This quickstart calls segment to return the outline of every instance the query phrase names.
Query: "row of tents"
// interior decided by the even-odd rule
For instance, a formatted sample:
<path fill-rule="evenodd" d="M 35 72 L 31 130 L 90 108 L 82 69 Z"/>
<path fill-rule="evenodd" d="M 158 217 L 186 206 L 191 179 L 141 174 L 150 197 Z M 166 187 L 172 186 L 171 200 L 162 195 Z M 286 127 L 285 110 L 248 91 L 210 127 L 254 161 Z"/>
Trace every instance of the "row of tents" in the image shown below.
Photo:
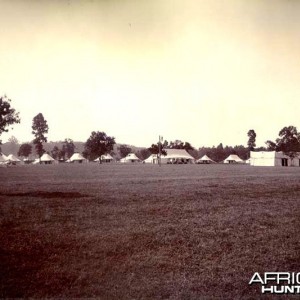
<path fill-rule="evenodd" d="M 18 158 L 12 154 L 11 154 L 7 156 L 6 155 L 2 153 L 2 155 L 0 152 L 0 164 L 3 165 L 15 165 L 23 163 L 26 164 L 49 164 L 62 162 L 71 163 L 77 162 L 79 163 L 88 162 L 88 160 L 83 157 L 80 153 L 75 153 L 67 160 L 56 160 L 47 153 L 45 153 L 39 158 L 37 158 L 33 160 L 28 158 L 24 158 L 23 161 Z M 115 159 L 109 154 L 106 155 L 102 155 L 101 157 L 101 161 L 104 162 L 111 162 Z M 98 158 L 94 160 L 95 162 L 99 161 L 99 158 Z"/>
<path fill-rule="evenodd" d="M 293 159 L 281 152 L 269 151 L 260 151 L 258 152 L 250 151 L 250 159 L 243 161 L 238 155 L 234 154 L 229 155 L 222 163 L 229 164 L 249 164 L 253 166 L 296 166 L 300 167 L 300 152 Z M 48 154 L 47 153 L 43 154 L 41 158 L 33 160 L 26 158 L 22 161 L 12 154 L 7 156 L 0 153 L 0 165 L 4 166 L 10 164 L 15 165 L 23 163 L 26 164 L 32 163 L 33 164 L 49 164 L 62 162 L 71 163 L 80 163 L 89 162 L 79 153 L 74 153 L 67 161 L 61 160 L 57 161 Z M 212 164 L 216 163 L 209 156 L 205 155 L 197 160 L 193 157 L 184 149 L 166 149 L 167 155 L 165 156 L 161 156 L 160 161 L 163 164 L 186 164 L 190 163 L 205 164 Z M 130 153 L 118 162 L 123 163 L 135 163 L 158 164 L 159 160 L 158 156 L 155 154 L 150 155 L 146 160 L 142 160 L 133 153 Z M 106 154 L 92 161 L 95 162 L 102 162 L 104 163 L 117 162 L 110 154 Z"/>
<path fill-rule="evenodd" d="M 190 163 L 205 164 L 212 164 L 216 162 L 206 155 L 196 160 L 194 157 L 189 154 L 186 150 L 182 149 L 166 149 L 167 155 L 161 156 L 160 161 L 163 164 L 186 164 Z M 127 163 L 140 162 L 152 164 L 159 164 L 159 157 L 155 154 L 150 155 L 146 160 L 142 161 L 133 153 L 129 153 L 126 157 L 121 159 L 120 163 Z M 249 163 L 249 161 L 245 161 L 241 159 L 238 155 L 230 154 L 222 163 Z"/>
<path fill-rule="evenodd" d="M 12 164 L 21 163 L 21 160 L 17 158 L 17 157 L 12 154 L 11 154 L 7 156 L 3 154 L 0 154 L 0 164 Z"/>
<path fill-rule="evenodd" d="M 197 160 L 192 156 L 184 149 L 166 149 L 167 155 L 160 157 L 160 163 L 165 164 L 186 164 L 190 163 L 207 164 L 217 163 L 206 155 Z M 41 157 L 34 160 L 24 159 L 23 163 L 27 164 L 31 163 L 34 164 L 49 164 L 62 162 L 71 163 L 84 163 L 89 161 L 79 153 L 75 153 L 67 160 L 56 160 L 46 153 L 41 156 Z M 139 159 L 134 153 L 130 153 L 125 157 L 118 162 L 123 163 L 137 163 L 158 164 L 159 160 L 158 155 L 154 154 L 150 155 L 147 159 L 143 160 Z M 5 164 L 18 164 L 22 163 L 20 159 L 11 154 L 8 156 L 4 155 L 0 156 L 0 163 Z M 235 154 L 233 154 L 224 160 L 224 163 L 247 163 Z M 92 161 L 95 162 L 100 162 L 107 163 L 116 161 L 110 154 L 106 154 Z"/>

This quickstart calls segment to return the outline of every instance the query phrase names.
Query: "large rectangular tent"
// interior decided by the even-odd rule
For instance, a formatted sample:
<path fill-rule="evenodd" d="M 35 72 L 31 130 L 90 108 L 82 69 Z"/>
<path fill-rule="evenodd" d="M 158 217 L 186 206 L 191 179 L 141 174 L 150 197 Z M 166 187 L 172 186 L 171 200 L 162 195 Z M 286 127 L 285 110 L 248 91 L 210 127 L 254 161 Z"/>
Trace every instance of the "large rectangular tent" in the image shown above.
<path fill-rule="evenodd" d="M 253 166 L 300 166 L 300 155 L 299 152 L 293 160 L 282 152 L 270 151 L 251 151 L 250 154 L 250 165 Z"/>

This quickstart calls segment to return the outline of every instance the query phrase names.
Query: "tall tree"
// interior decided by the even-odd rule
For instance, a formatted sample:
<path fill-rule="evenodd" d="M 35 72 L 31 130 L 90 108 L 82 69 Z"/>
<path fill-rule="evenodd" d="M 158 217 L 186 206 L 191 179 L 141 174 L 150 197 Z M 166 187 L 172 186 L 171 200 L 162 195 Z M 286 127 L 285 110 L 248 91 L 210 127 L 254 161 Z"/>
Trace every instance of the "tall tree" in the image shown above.
<path fill-rule="evenodd" d="M 6 97 L 7 96 L 3 96 L 1 97 L 0 98 L 0 137 L 3 132 L 8 132 L 8 127 L 14 124 L 20 123 L 20 119 L 19 114 L 15 109 L 11 107 L 11 100 Z M 1 145 L 1 141 L 0 139 L 0 143 Z"/>
<path fill-rule="evenodd" d="M 252 129 L 250 130 L 249 130 L 247 134 L 248 136 L 248 141 L 247 143 L 249 151 L 254 151 L 254 150 L 256 146 L 256 134 L 254 130 Z"/>
<path fill-rule="evenodd" d="M 73 140 L 71 139 L 66 138 L 64 142 L 63 143 L 63 150 L 65 154 L 68 157 L 66 158 L 70 158 L 73 155 L 75 150 L 75 146 Z"/>
<path fill-rule="evenodd" d="M 32 131 L 33 129 L 32 134 L 34 134 L 35 137 L 33 141 L 33 142 L 35 146 L 36 152 L 37 153 L 39 157 L 41 157 L 45 151 L 43 147 L 43 143 L 46 142 L 47 142 L 47 137 L 44 135 L 48 133 L 49 128 L 47 122 L 44 118 L 43 114 L 41 113 L 40 113 L 33 118 Z"/>
<path fill-rule="evenodd" d="M 97 131 L 97 132 L 93 131 L 88 139 L 85 144 L 85 155 L 91 160 L 93 160 L 98 157 L 101 158 L 102 157 L 100 156 L 108 153 L 113 150 L 113 146 L 115 143 L 115 138 L 113 137 L 108 136 L 105 132 L 101 132 Z M 101 163 L 101 159 L 100 158 L 100 163 Z"/>
<path fill-rule="evenodd" d="M 20 146 L 20 147 L 17 155 L 21 157 L 23 157 L 28 158 L 28 157 L 32 152 L 32 146 L 30 144 L 26 143 L 25 143 Z"/>

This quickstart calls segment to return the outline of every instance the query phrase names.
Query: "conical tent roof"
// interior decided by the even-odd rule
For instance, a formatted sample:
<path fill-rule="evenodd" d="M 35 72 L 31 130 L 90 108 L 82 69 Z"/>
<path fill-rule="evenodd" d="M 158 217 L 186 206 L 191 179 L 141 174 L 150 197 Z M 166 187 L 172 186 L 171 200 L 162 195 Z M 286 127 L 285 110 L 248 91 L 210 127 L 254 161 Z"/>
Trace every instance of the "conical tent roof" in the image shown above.
<path fill-rule="evenodd" d="M 166 156 L 162 156 L 162 158 L 167 159 L 184 159 L 195 160 L 195 158 L 188 153 L 185 149 L 166 149 L 167 154 Z"/>
<path fill-rule="evenodd" d="M 232 161 L 239 163 L 240 163 L 244 162 L 239 156 L 235 154 L 232 154 L 228 156 L 224 161 L 224 163 Z"/>
<path fill-rule="evenodd" d="M 2 163 L 6 161 L 6 160 L 0 152 L 0 163 Z"/>
<path fill-rule="evenodd" d="M 4 154 L 0 152 L 0 155 L 1 157 L 4 161 L 8 161 L 8 156 L 7 156 Z"/>
<path fill-rule="evenodd" d="M 140 161 L 140 159 L 133 153 L 129 153 L 126 157 L 121 159 L 120 161 L 123 162 L 127 162 Z"/>
<path fill-rule="evenodd" d="M 211 162 L 215 163 L 215 161 L 214 161 L 206 155 L 203 156 L 196 161 L 199 162 Z"/>
<path fill-rule="evenodd" d="M 9 154 L 11 155 L 7 155 L 9 156 L 7 157 L 9 161 L 16 162 L 21 162 L 21 160 L 16 157 L 12 154 Z"/>
<path fill-rule="evenodd" d="M 48 161 L 54 161 L 54 160 L 48 153 L 44 153 L 40 159 L 40 161 L 45 161 L 43 162 Z"/>
<path fill-rule="evenodd" d="M 73 162 L 71 161 L 76 161 L 85 160 L 85 158 L 79 153 L 75 153 L 71 156 L 70 161 Z"/>
<path fill-rule="evenodd" d="M 127 160 L 140 160 L 136 155 L 135 153 L 129 153 L 126 157 Z"/>

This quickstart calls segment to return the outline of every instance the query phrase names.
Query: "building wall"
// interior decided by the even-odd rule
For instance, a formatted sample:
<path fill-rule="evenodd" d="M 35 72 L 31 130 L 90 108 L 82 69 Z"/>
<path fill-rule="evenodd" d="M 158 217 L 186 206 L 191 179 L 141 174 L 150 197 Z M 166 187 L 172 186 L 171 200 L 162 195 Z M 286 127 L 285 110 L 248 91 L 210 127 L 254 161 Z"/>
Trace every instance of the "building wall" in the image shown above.
<path fill-rule="evenodd" d="M 273 158 L 251 158 L 250 161 L 250 165 L 253 166 L 275 166 L 275 159 Z"/>
<path fill-rule="evenodd" d="M 283 152 L 277 152 L 274 151 L 270 152 L 251 152 L 250 155 L 250 165 L 255 166 L 276 166 L 281 167 L 286 165 L 283 165 L 283 160 L 288 164 L 285 166 L 295 166 L 299 167 L 300 166 L 300 162 L 299 157 L 294 158 L 293 161 L 287 156 L 282 153 Z"/>

